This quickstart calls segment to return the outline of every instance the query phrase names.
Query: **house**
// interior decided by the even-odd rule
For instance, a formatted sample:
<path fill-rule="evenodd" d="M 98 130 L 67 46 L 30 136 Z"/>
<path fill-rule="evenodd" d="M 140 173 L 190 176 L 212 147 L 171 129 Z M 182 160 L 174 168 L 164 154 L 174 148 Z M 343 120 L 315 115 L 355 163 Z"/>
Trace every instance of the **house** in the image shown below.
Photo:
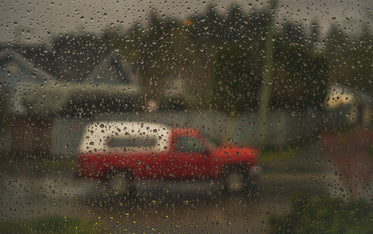
<path fill-rule="evenodd" d="M 62 116 L 79 117 L 91 117 L 100 113 L 117 113 L 133 111 L 141 108 L 141 89 L 138 84 L 136 75 L 131 72 L 130 68 L 123 63 L 119 56 L 113 53 L 109 53 L 88 75 L 79 82 L 70 82 L 62 81 L 45 83 L 42 88 L 38 90 L 28 90 L 25 97 L 25 103 L 32 108 L 32 112 L 38 114 L 44 114 Z"/>
<path fill-rule="evenodd" d="M 8 111 L 12 114 L 17 114 L 24 115 L 27 111 L 27 107 L 24 106 L 23 99 L 25 95 L 26 90 L 31 89 L 42 87 L 44 83 L 49 82 L 54 80 L 52 76 L 45 72 L 39 69 L 31 62 L 16 52 L 7 48 L 0 51 L 0 81 L 3 95 L 6 94 L 8 101 Z"/>
<path fill-rule="evenodd" d="M 330 86 L 327 93 L 326 97 L 325 104 L 328 114 L 328 122 L 331 122 L 332 125 L 339 124 L 345 125 L 347 122 L 347 125 L 360 125 L 366 127 L 373 125 L 373 98 L 367 94 L 358 90 L 346 86 L 334 84 Z"/>
<path fill-rule="evenodd" d="M 2 110 L 2 118 L 7 126 L 2 126 L 7 135 L 3 139 L 2 146 L 13 152 L 21 152 L 36 153 L 34 152 L 48 153 L 47 150 L 50 146 L 50 136 L 52 129 L 52 124 L 53 120 L 48 116 L 42 115 L 30 115 L 31 107 L 24 104 L 26 93 L 40 89 L 46 83 L 51 82 L 55 82 L 52 76 L 45 72 L 39 69 L 31 62 L 13 50 L 7 48 L 0 51 L 0 70 L 1 98 L 3 102 Z"/>
<path fill-rule="evenodd" d="M 141 90 L 137 82 L 137 78 L 115 53 L 110 53 L 83 79 L 79 82 L 68 82 L 54 79 L 51 75 L 40 69 L 23 56 L 9 48 L 5 48 L 0 53 L 0 79 L 1 89 L 7 105 L 6 110 L 7 115 L 8 151 L 22 153 L 23 155 L 48 154 L 54 150 L 54 136 L 61 134 L 56 129 L 56 122 L 63 122 L 68 125 L 73 119 L 85 119 L 93 117 L 97 114 L 108 113 L 126 113 L 143 107 L 141 100 Z"/>

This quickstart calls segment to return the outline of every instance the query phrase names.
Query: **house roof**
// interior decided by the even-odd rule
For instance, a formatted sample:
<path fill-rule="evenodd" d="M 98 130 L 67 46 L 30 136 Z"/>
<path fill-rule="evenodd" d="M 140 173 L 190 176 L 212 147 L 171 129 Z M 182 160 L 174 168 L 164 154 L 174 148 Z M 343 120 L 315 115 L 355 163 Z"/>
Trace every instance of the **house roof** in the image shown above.
<path fill-rule="evenodd" d="M 42 113 L 50 113 L 48 114 L 66 112 L 68 108 L 71 113 L 76 114 L 76 109 L 80 109 L 81 112 L 89 112 L 96 109 L 101 105 L 103 109 L 114 109 L 107 106 L 117 106 L 116 111 L 126 111 L 125 105 L 134 104 L 135 101 L 132 97 L 138 96 L 141 91 L 140 87 L 137 83 L 137 78 L 125 64 L 123 64 L 121 58 L 113 52 L 105 56 L 100 63 L 98 63 L 93 71 L 88 74 L 86 78 L 79 82 L 68 82 L 64 81 L 50 82 L 37 91 L 31 90 L 27 93 L 25 100 L 28 105 L 33 107 L 33 112 Z"/>
<path fill-rule="evenodd" d="M 11 111 L 20 114 L 32 113 L 33 114 L 56 114 L 64 111 L 72 105 L 76 108 L 89 104 L 96 107 L 101 106 L 107 102 L 115 106 L 117 101 L 118 106 L 122 107 L 124 102 L 128 102 L 130 97 L 140 94 L 140 89 L 136 82 L 135 74 L 131 73 L 127 66 L 123 65 L 118 55 L 110 53 L 88 74 L 87 78 L 80 82 L 73 82 L 57 80 L 53 76 L 39 68 L 23 56 L 11 49 L 7 48 L 0 51 L 0 79 L 1 83 L 10 86 L 10 103 Z"/>
<path fill-rule="evenodd" d="M 85 80 L 92 83 L 123 84 L 134 84 L 138 82 L 138 76 L 132 72 L 130 66 L 126 64 L 120 56 L 120 55 L 113 51 L 112 51 L 103 58 L 87 76 Z"/>
<path fill-rule="evenodd" d="M 0 51 L 0 64 L 1 68 L 6 70 L 8 74 L 7 76 L 2 75 L 1 78 L 2 80 L 9 79 L 15 79 L 15 81 L 27 82 L 36 83 L 42 83 L 49 80 L 54 80 L 53 76 L 46 72 L 40 69 L 31 61 L 20 54 L 9 48 L 6 48 Z M 25 74 L 22 76 L 12 76 L 12 74 L 17 72 L 22 72 Z"/>
<path fill-rule="evenodd" d="M 49 74 L 40 69 L 34 64 L 23 56 L 12 50 L 7 48 L 0 51 L 0 81 L 2 90 L 2 94 L 7 92 L 6 100 L 7 98 L 8 110 L 9 112 L 15 114 L 25 114 L 28 108 L 24 106 L 24 102 L 25 92 L 28 90 L 36 90 L 40 88 L 44 83 L 51 82 L 55 79 Z"/>

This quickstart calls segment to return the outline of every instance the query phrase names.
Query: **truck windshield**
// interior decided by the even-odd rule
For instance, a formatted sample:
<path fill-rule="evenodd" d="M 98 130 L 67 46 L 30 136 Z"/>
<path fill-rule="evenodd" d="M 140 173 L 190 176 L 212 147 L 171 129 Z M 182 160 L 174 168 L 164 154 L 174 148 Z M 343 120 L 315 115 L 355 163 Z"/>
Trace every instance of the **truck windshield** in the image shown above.
<path fill-rule="evenodd" d="M 205 151 L 205 147 L 198 140 L 193 137 L 179 137 L 176 142 L 176 148 L 178 151 L 187 152 L 200 152 Z"/>
<path fill-rule="evenodd" d="M 213 148 L 217 148 L 219 144 L 218 145 L 217 140 L 214 139 L 210 136 L 206 134 L 202 133 L 201 134 L 203 141 L 204 145 L 208 145 L 206 146 Z"/>

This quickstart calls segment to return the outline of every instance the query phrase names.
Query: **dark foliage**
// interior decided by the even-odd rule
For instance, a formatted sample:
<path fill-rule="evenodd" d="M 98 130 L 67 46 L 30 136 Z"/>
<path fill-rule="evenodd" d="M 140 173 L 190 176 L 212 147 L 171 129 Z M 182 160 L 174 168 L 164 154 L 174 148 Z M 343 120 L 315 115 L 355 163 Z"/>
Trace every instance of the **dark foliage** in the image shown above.
<path fill-rule="evenodd" d="M 280 216 L 273 216 L 270 221 L 271 233 L 371 233 L 373 230 L 373 210 L 369 203 L 362 201 L 346 201 L 336 198 L 330 198 L 314 199 L 304 196 L 297 196 L 292 203 L 292 209 L 289 214 Z"/>

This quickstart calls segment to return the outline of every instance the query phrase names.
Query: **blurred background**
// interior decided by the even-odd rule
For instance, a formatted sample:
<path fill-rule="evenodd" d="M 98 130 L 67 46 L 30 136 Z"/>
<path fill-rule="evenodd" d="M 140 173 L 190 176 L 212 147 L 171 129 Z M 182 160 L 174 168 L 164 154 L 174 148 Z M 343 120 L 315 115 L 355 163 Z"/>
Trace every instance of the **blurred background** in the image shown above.
<path fill-rule="evenodd" d="M 1 156 L 0 230 L 26 232 L 37 226 L 68 228 L 79 227 L 81 232 L 203 232 L 251 232 L 260 233 L 307 230 L 311 232 L 356 231 L 362 233 L 372 231 L 373 167 L 373 41 L 372 16 L 373 4 L 369 1 L 272 1 L 201 2 L 99 1 L 75 1 L 63 3 L 43 1 L 37 3 L 5 1 L 1 2 L 0 31 L 0 148 Z M 135 201 L 110 200 L 98 196 L 100 188 L 95 181 L 83 181 L 76 178 L 76 157 L 85 125 L 100 120 L 155 122 L 175 127 L 192 127 L 198 129 L 218 144 L 233 144 L 239 146 L 254 146 L 260 150 L 259 162 L 263 169 L 260 179 L 261 197 L 254 201 L 239 195 L 226 196 L 218 195 L 209 183 L 142 182 Z M 303 220 L 320 223 L 317 228 Z M 302 213 L 297 220 L 292 212 Z M 346 228 L 346 220 L 352 220 Z"/>

